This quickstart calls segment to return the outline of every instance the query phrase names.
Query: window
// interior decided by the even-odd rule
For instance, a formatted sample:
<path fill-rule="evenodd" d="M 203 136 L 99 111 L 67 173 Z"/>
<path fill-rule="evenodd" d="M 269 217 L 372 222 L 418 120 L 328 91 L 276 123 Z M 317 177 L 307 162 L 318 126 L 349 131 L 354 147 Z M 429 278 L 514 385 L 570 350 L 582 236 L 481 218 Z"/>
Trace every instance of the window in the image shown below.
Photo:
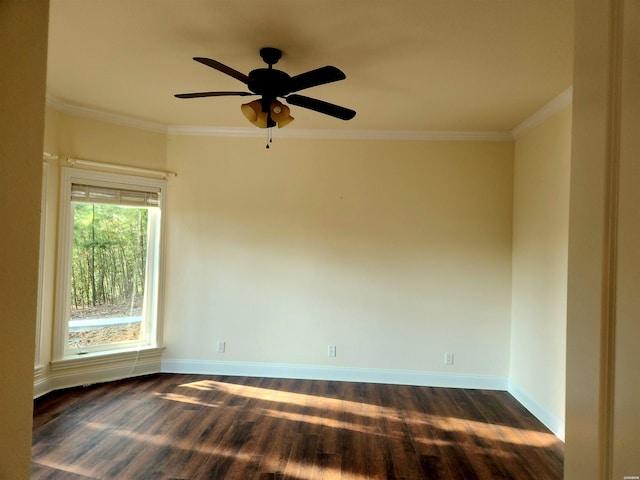
<path fill-rule="evenodd" d="M 69 168 L 64 168 L 62 173 L 59 282 L 56 339 L 56 358 L 92 353 L 158 346 L 160 342 L 158 328 L 158 294 L 160 286 L 162 214 L 166 185 L 163 180 Z"/>

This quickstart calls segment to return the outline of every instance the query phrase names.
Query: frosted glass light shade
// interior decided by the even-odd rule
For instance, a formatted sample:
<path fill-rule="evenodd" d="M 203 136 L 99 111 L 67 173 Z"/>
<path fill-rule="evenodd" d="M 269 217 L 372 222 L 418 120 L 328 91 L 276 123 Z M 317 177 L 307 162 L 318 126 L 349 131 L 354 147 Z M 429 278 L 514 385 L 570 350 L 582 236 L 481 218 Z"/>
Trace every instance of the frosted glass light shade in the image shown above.
<path fill-rule="evenodd" d="M 241 110 L 244 116 L 254 125 L 260 128 L 265 128 L 277 125 L 280 129 L 290 123 L 295 119 L 290 115 L 290 108 L 278 101 L 274 101 L 270 106 L 270 112 L 262 112 L 262 103 L 258 100 L 254 100 L 254 101 L 241 105 Z"/>
<path fill-rule="evenodd" d="M 274 101 L 270 107 L 271 113 L 271 117 L 276 123 L 277 121 L 278 128 L 282 128 L 292 122 L 294 119 L 290 114 L 290 108 L 278 101 Z"/>
<path fill-rule="evenodd" d="M 253 123 L 257 121 L 258 115 L 262 109 L 260 101 L 256 100 L 249 103 L 241 105 L 241 110 L 244 115 L 249 121 Z"/>
<path fill-rule="evenodd" d="M 268 112 L 264 112 L 260 111 L 257 115 L 257 117 L 256 121 L 252 122 L 254 125 L 260 128 L 267 128 L 268 126 L 268 116 L 269 116 Z"/>

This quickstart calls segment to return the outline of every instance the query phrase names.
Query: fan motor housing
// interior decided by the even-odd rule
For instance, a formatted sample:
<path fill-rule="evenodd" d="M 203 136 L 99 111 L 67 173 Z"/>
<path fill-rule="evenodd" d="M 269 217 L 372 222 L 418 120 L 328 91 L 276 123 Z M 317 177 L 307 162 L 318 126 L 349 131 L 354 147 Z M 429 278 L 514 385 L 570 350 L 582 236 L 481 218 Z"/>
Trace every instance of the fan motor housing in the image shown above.
<path fill-rule="evenodd" d="M 282 97 L 289 93 L 288 87 L 290 76 L 286 73 L 280 70 L 265 68 L 262 68 L 251 71 L 249 74 L 249 81 L 248 85 L 249 90 L 256 94 L 277 97 Z"/>

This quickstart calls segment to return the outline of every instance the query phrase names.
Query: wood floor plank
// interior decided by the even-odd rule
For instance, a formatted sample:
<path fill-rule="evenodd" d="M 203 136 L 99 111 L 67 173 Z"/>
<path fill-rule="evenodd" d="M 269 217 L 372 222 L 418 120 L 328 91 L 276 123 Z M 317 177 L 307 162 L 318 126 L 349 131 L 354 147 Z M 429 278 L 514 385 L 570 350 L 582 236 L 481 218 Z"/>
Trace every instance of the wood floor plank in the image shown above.
<path fill-rule="evenodd" d="M 316 480 L 341 480 L 342 476 L 341 473 L 342 467 L 341 463 L 342 459 L 341 455 L 336 453 L 316 453 L 316 459 L 315 468 L 310 478 Z"/>
<path fill-rule="evenodd" d="M 176 480 L 224 479 L 271 480 L 375 480 L 472 479 L 557 480 L 562 478 L 563 444 L 506 392 L 344 382 L 220 376 L 161 374 L 52 393 L 34 402 L 32 479 L 75 480 L 91 479 Z"/>

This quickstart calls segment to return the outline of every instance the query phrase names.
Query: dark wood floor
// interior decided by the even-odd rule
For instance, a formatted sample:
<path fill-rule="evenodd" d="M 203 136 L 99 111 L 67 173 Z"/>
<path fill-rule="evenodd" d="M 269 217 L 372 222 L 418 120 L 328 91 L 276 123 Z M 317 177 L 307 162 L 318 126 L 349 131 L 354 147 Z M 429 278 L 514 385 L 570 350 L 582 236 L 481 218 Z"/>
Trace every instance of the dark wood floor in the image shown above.
<path fill-rule="evenodd" d="M 162 374 L 49 394 L 35 402 L 32 459 L 32 479 L 181 479 L 282 480 L 336 479 L 351 480 L 380 479 L 485 479 L 550 480 L 562 478 L 563 444 L 506 392 L 338 382 Z"/>

